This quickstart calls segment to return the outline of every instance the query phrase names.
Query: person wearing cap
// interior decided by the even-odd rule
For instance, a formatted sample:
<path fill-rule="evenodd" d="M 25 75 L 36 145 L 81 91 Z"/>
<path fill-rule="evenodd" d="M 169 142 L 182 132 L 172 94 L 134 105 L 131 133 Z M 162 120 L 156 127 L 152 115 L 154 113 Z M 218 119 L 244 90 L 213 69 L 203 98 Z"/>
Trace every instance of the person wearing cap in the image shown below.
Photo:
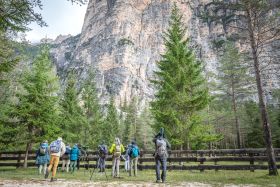
<path fill-rule="evenodd" d="M 129 176 L 132 176 L 132 169 L 134 172 L 134 176 L 137 176 L 137 170 L 138 158 L 140 154 L 139 148 L 138 147 L 135 141 L 133 140 L 132 140 L 130 145 L 129 146 L 130 151 L 129 156 L 130 160 L 128 161 L 130 162 L 129 167 Z"/>
<path fill-rule="evenodd" d="M 70 155 L 70 169 L 72 174 L 74 172 L 77 165 L 77 161 L 79 157 L 80 153 L 80 151 L 77 144 L 75 144 L 71 150 Z"/>
<path fill-rule="evenodd" d="M 124 147 L 121 143 L 119 138 L 116 137 L 115 139 L 115 143 L 113 143 L 109 151 L 113 156 L 112 172 L 112 176 L 115 177 L 119 177 L 119 170 L 120 160 L 121 154 L 125 151 Z"/>
<path fill-rule="evenodd" d="M 51 182 L 57 179 L 55 179 L 58 164 L 59 162 L 60 157 L 65 153 L 66 149 L 66 147 L 64 143 L 63 142 L 61 137 L 58 137 L 57 140 L 53 141 L 50 145 L 50 149 L 51 155 L 50 164 L 46 172 L 45 177 L 47 179 L 49 175 L 49 173 L 52 169 L 52 173 Z"/>
<path fill-rule="evenodd" d="M 39 173 L 40 174 L 42 174 L 42 169 L 45 176 L 47 168 L 47 164 L 49 163 L 50 159 L 49 151 L 48 146 L 48 142 L 46 139 L 45 141 L 41 143 L 37 151 L 36 152 L 36 165 L 38 165 Z"/>

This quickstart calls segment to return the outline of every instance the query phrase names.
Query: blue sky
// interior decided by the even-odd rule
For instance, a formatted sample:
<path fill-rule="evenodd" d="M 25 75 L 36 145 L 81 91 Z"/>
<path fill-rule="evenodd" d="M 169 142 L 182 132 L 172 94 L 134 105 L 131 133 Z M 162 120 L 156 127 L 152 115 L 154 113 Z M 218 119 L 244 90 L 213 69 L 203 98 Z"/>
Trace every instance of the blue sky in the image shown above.
<path fill-rule="evenodd" d="M 26 39 L 32 42 L 37 42 L 41 39 L 46 37 L 54 39 L 60 34 L 65 35 L 69 34 L 74 35 L 80 33 L 82 28 L 84 17 L 86 11 L 87 5 L 80 6 L 72 3 L 66 0 L 42 0 L 43 10 L 37 11 L 42 14 L 44 20 L 48 25 L 48 27 L 41 27 L 33 23 L 29 26 L 32 30 L 26 33 Z"/>

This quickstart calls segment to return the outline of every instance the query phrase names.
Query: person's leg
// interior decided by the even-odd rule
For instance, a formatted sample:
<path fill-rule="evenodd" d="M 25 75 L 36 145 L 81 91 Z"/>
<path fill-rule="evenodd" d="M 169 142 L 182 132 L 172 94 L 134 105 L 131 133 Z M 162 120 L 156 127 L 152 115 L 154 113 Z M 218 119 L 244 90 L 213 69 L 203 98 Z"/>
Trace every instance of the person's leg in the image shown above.
<path fill-rule="evenodd" d="M 43 169 L 43 173 L 45 176 L 47 168 L 47 163 L 45 163 Z"/>
<path fill-rule="evenodd" d="M 45 178 L 48 178 L 49 173 L 53 167 L 54 163 L 55 156 L 52 156 L 51 154 L 50 164 L 48 168 L 47 169 L 45 176 Z"/>
<path fill-rule="evenodd" d="M 137 176 L 137 171 L 138 161 L 138 157 L 134 159 L 134 176 Z"/>
<path fill-rule="evenodd" d="M 69 172 L 70 160 L 69 158 L 66 162 L 66 172 Z"/>
<path fill-rule="evenodd" d="M 112 176 L 115 177 L 116 161 L 116 157 L 113 157 L 112 164 Z"/>
<path fill-rule="evenodd" d="M 52 172 L 52 177 L 53 179 L 56 175 L 57 169 L 59 162 L 59 157 L 58 156 L 54 156 L 54 164 Z"/>
<path fill-rule="evenodd" d="M 66 159 L 63 159 L 62 162 L 62 171 L 65 171 Z"/>
<path fill-rule="evenodd" d="M 41 176 L 42 172 L 43 166 L 41 163 L 39 166 L 39 173 Z"/>
<path fill-rule="evenodd" d="M 157 155 L 155 159 L 156 163 L 156 181 L 159 182 L 160 182 L 160 160 L 158 156 Z"/>
<path fill-rule="evenodd" d="M 75 160 L 73 164 L 73 173 L 75 171 L 77 164 L 77 160 Z"/>
<path fill-rule="evenodd" d="M 166 174 L 167 164 L 167 159 L 166 158 L 162 158 L 161 160 L 162 168 L 162 175 L 161 176 L 162 182 L 165 182 L 166 178 Z"/>
<path fill-rule="evenodd" d="M 129 176 L 133 175 L 132 174 L 133 160 L 134 159 L 130 159 L 129 164 Z"/>
<path fill-rule="evenodd" d="M 120 162 L 120 158 L 119 156 L 116 160 L 116 165 L 117 177 L 119 177 L 119 168 Z"/>

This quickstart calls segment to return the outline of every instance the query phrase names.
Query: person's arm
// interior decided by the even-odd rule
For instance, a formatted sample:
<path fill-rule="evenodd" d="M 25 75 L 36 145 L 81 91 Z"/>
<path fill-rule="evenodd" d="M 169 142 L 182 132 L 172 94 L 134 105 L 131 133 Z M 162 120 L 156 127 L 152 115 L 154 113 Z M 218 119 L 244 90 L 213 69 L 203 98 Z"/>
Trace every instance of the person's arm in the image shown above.
<path fill-rule="evenodd" d="M 64 143 L 62 141 L 61 151 L 61 155 L 60 156 L 64 155 L 64 154 L 66 151 L 66 147 Z"/>
<path fill-rule="evenodd" d="M 171 149 L 171 145 L 167 139 L 165 139 L 166 143 L 167 149 Z"/>
<path fill-rule="evenodd" d="M 124 153 L 125 151 L 125 149 L 122 143 L 121 146 L 121 153 Z"/>
<path fill-rule="evenodd" d="M 110 147 L 109 153 L 112 154 L 114 152 L 115 148 L 115 144 L 112 144 L 111 149 Z"/>

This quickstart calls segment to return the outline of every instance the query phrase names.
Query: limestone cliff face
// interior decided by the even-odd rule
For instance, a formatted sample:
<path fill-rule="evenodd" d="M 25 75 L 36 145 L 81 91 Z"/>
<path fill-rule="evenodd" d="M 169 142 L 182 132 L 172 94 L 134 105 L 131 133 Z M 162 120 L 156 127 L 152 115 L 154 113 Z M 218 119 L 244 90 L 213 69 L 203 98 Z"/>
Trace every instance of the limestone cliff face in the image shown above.
<path fill-rule="evenodd" d="M 66 39 L 52 49 L 53 54 L 60 72 L 66 72 L 70 69 L 75 69 L 79 75 L 79 80 L 85 78 L 89 67 L 92 66 L 97 69 L 97 87 L 100 95 L 101 103 L 106 103 L 111 95 L 115 97 L 117 106 L 126 100 L 129 102 L 133 97 L 137 97 L 142 105 L 148 100 L 152 99 L 154 94 L 154 90 L 149 80 L 153 78 L 153 72 L 158 68 L 156 64 L 164 50 L 162 34 L 167 29 L 172 6 L 175 1 L 184 15 L 184 21 L 188 29 L 188 34 L 192 40 L 191 45 L 195 48 L 199 57 L 206 62 L 206 69 L 215 69 L 216 57 L 210 45 L 209 29 L 207 25 L 202 23 L 196 16 L 199 10 L 198 4 L 207 0 L 90 0 L 88 6 L 81 34 L 80 36 L 70 37 Z"/>

